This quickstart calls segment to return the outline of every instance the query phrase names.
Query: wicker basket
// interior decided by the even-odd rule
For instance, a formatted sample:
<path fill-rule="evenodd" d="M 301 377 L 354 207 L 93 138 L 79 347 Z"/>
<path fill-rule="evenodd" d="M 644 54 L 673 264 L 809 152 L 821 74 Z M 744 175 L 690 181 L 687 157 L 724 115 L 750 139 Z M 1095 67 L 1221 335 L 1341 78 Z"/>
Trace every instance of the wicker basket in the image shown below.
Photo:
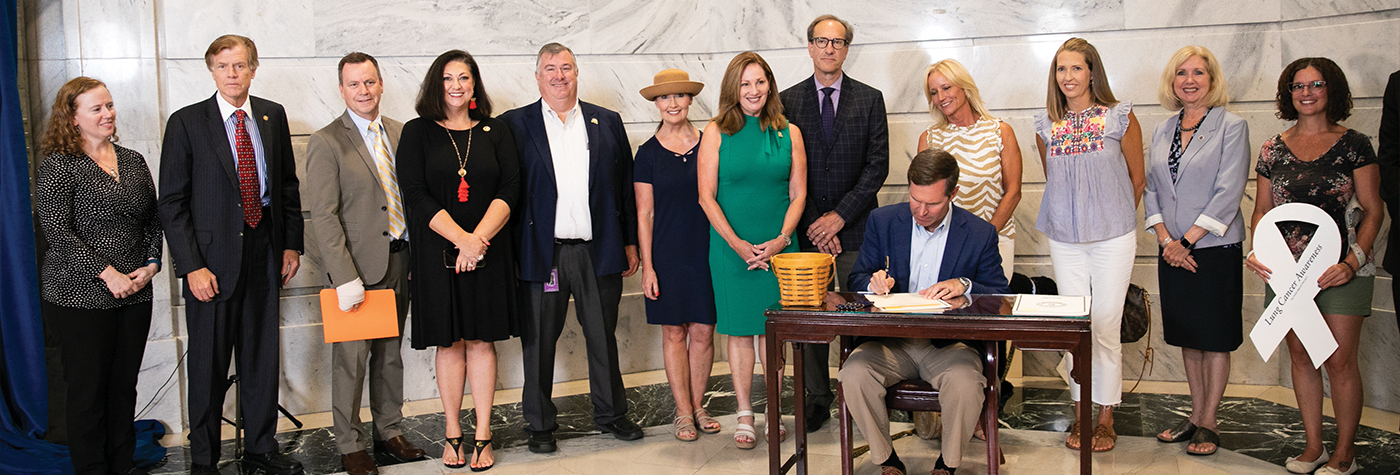
<path fill-rule="evenodd" d="M 778 280 L 781 297 L 781 305 L 786 306 L 819 306 L 823 305 L 830 283 L 834 276 L 834 258 L 831 254 L 807 252 L 777 254 L 771 258 L 772 269 Z"/>

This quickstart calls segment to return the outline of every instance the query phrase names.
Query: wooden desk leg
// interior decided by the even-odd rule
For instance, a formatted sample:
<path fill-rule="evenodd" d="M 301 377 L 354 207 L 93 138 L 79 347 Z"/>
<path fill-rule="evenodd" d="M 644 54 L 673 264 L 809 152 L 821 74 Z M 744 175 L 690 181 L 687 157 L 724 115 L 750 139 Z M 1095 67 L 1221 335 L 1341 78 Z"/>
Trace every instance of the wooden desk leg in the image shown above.
<path fill-rule="evenodd" d="M 985 402 L 984 419 L 984 432 L 986 439 L 988 454 L 988 475 L 999 475 L 1001 452 L 998 438 L 999 420 L 999 379 L 996 385 L 988 393 L 988 397 Z"/>
<path fill-rule="evenodd" d="M 794 369 L 793 379 L 794 383 L 794 397 L 795 429 L 793 435 L 795 439 L 795 455 L 797 459 L 796 469 L 799 475 L 807 474 L 806 427 L 804 413 L 805 400 L 804 367 L 803 348 L 805 344 L 794 342 L 792 346 Z M 770 396 L 769 401 L 781 408 L 780 399 L 776 399 Z M 773 419 L 781 426 L 781 419 Z M 778 368 L 783 368 L 780 363 Z"/>
<path fill-rule="evenodd" d="M 1092 456 L 1093 452 L 1092 435 L 1096 426 L 1092 417 L 1092 409 L 1093 405 L 1092 396 L 1092 332 L 1086 332 L 1081 334 L 1079 345 L 1073 353 L 1074 357 L 1074 369 L 1081 387 L 1080 394 L 1081 447 L 1080 462 L 1080 473 L 1084 475 L 1092 474 Z"/>
<path fill-rule="evenodd" d="M 842 475 L 853 475 L 852 438 L 852 429 L 847 406 L 844 397 L 844 391 L 842 385 L 838 380 L 837 388 L 838 422 L 840 434 L 839 436 L 841 447 Z"/>
<path fill-rule="evenodd" d="M 780 416 L 779 408 L 781 383 L 779 373 L 781 366 L 776 364 L 770 364 L 765 367 L 765 381 L 767 400 L 765 411 L 767 437 L 769 441 L 777 441 L 779 436 L 778 425 L 774 425 L 770 421 L 778 421 Z M 769 321 L 766 326 L 766 341 L 767 361 L 774 363 L 779 361 L 782 345 L 776 334 L 773 323 Z M 776 443 L 768 443 L 770 468 L 769 473 L 773 475 L 782 474 L 781 445 Z"/>

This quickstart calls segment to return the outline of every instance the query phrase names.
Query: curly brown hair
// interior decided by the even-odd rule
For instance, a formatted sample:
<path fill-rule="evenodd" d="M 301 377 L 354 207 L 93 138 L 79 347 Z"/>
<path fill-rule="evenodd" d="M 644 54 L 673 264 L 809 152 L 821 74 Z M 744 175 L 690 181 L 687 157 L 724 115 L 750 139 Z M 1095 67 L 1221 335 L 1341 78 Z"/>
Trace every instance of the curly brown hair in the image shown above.
<path fill-rule="evenodd" d="M 62 86 L 56 95 L 40 148 L 41 153 L 47 155 L 55 153 L 63 153 L 75 155 L 83 155 L 83 141 L 80 132 L 74 123 L 78 96 L 99 87 L 106 87 L 102 81 L 88 77 L 81 76 L 68 81 Z M 115 132 L 107 139 L 115 144 L 119 139 Z"/>
<path fill-rule="evenodd" d="M 1282 72 L 1278 80 L 1276 96 L 1277 118 L 1284 120 L 1293 121 L 1298 119 L 1298 113 L 1292 102 L 1292 94 L 1290 86 L 1298 72 L 1309 67 L 1316 69 L 1326 82 L 1327 104 L 1326 114 L 1329 121 L 1335 123 L 1343 121 L 1350 116 L 1353 102 L 1345 74 L 1335 62 L 1325 57 L 1305 57 L 1292 62 Z"/>

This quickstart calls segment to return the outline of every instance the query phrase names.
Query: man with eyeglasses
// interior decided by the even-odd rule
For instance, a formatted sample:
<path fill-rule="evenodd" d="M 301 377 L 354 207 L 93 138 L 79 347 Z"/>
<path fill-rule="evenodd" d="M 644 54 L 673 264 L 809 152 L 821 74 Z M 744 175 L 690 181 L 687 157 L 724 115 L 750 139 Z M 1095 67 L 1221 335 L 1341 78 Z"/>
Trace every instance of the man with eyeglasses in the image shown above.
<path fill-rule="evenodd" d="M 836 256 L 836 282 L 846 283 L 859 254 L 868 214 L 877 207 L 876 194 L 887 177 L 889 149 L 886 110 L 881 92 L 844 74 L 843 67 L 854 33 L 848 23 L 832 15 L 822 15 L 813 20 L 807 29 L 808 50 L 815 69 L 812 76 L 781 92 L 786 118 L 805 132 L 809 175 L 807 199 L 797 235 L 802 251 L 829 253 Z M 830 385 L 829 344 L 806 344 L 803 349 L 806 404 L 806 431 L 815 432 L 830 418 L 830 407 L 835 398 Z"/>

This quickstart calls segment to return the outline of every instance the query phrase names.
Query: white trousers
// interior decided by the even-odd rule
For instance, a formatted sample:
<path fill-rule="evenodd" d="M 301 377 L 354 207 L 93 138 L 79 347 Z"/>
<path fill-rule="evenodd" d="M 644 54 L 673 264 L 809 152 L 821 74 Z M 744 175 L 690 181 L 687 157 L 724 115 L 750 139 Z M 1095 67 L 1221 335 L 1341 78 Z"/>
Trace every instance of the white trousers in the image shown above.
<path fill-rule="evenodd" d="M 1014 265 L 1015 243 L 1014 239 L 1002 235 L 998 235 L 998 249 L 1002 262 L 1002 266 L 1006 278 L 1009 284 L 1014 271 Z"/>
<path fill-rule="evenodd" d="M 1092 399 L 1095 404 L 1114 406 L 1121 403 L 1122 385 L 1122 356 L 1120 338 L 1122 312 L 1136 252 L 1136 233 L 1130 232 L 1121 236 L 1100 241 L 1083 243 L 1067 243 L 1050 240 L 1049 245 L 1056 282 L 1060 295 L 1091 295 L 1090 313 L 1092 337 Z M 1080 387 L 1066 372 L 1066 377 L 1072 398 L 1077 402 L 1080 397 Z M 1073 364 L 1067 353 L 1063 366 L 1072 372 Z"/>

